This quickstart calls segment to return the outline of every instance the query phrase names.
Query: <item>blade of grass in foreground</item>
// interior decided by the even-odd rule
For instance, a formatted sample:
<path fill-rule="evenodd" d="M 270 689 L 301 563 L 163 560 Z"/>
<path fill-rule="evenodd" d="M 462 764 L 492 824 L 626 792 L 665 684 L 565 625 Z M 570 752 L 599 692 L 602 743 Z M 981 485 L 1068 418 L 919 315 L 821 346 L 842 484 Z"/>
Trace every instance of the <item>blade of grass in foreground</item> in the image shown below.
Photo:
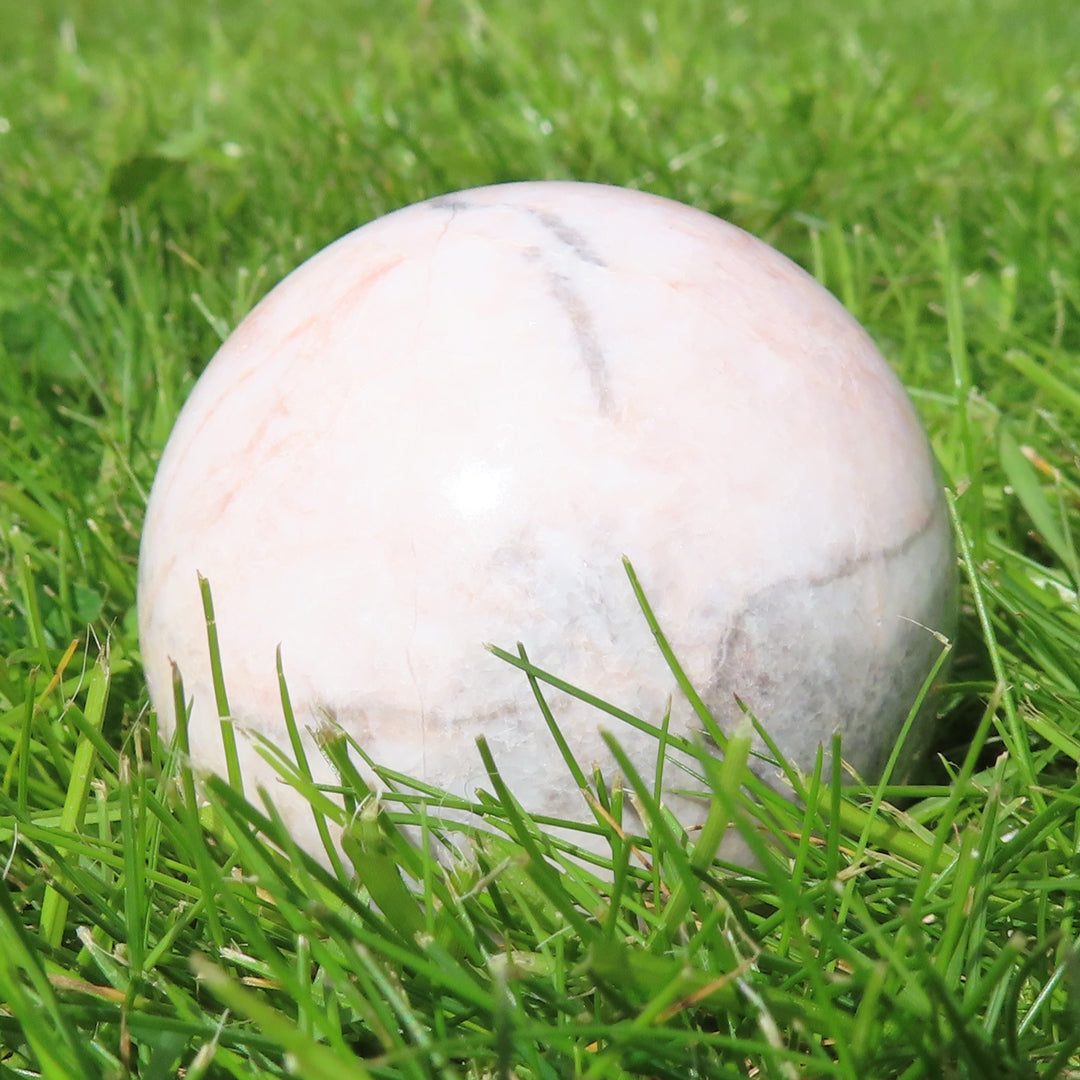
<path fill-rule="evenodd" d="M 75 751 L 70 779 L 60 821 L 60 829 L 73 834 L 81 824 L 94 772 L 95 749 L 90 739 L 81 735 Z M 108 699 L 109 679 L 106 656 L 104 654 L 87 674 L 87 694 L 84 715 L 90 727 L 100 732 Z M 54 947 L 59 945 L 64 933 L 67 914 L 67 901 L 51 886 L 47 890 L 42 904 L 41 925 L 45 940 Z"/>
<path fill-rule="evenodd" d="M 179 751 L 178 769 L 183 799 L 180 811 L 186 822 L 189 841 L 189 854 L 194 863 L 201 886 L 211 940 L 219 950 L 225 946 L 225 935 L 219 918 L 216 901 L 219 879 L 212 859 L 203 839 L 203 826 L 199 813 L 200 800 L 197 793 L 192 769 L 189 733 L 189 711 L 184 695 L 182 676 L 174 663 L 172 667 L 173 689 L 173 704 L 176 728 L 175 738 Z"/>
<path fill-rule="evenodd" d="M 0 881 L 0 938 L 4 942 L 0 952 L 0 999 L 6 1003 L 8 1011 L 19 1019 L 21 1029 L 37 1058 L 56 1077 L 94 1076 L 97 1072 L 85 1048 L 85 1040 L 78 1027 L 72 1025 L 45 971 L 45 961 L 37 942 L 24 928 L 5 884 Z"/>
<path fill-rule="evenodd" d="M 212 678 L 229 783 L 239 791 L 243 792 L 243 781 L 237 752 L 235 728 L 229 705 L 222 667 L 216 620 L 209 581 L 200 574 L 198 578 L 205 620 Z"/>
<path fill-rule="evenodd" d="M 259 996 L 234 982 L 219 968 L 203 957 L 195 956 L 192 961 L 192 966 L 198 978 L 204 981 L 218 998 L 233 1011 L 254 1021 L 262 1030 L 273 1033 L 274 1040 L 287 1052 L 291 1061 L 291 1069 L 308 1080 L 372 1080 L 372 1075 L 355 1056 L 337 1052 L 299 1029 L 287 1016 L 271 1007 Z"/>

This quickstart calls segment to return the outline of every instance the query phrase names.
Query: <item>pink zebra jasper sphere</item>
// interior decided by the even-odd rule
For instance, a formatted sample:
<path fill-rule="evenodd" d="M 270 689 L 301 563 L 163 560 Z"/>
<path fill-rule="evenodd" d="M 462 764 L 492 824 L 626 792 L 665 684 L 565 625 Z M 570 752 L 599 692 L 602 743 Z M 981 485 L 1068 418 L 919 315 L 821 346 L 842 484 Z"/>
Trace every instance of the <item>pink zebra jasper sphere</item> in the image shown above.
<path fill-rule="evenodd" d="M 174 724 L 170 660 L 179 666 L 191 704 L 190 739 L 196 765 L 225 771 L 197 574 L 210 579 L 230 709 L 237 723 L 288 747 L 275 664 L 278 643 L 299 726 L 308 730 L 332 716 L 379 763 L 464 797 L 489 784 L 474 739 L 484 734 L 513 793 L 530 812 L 592 820 L 522 673 L 484 648 L 523 642 L 533 663 L 655 725 L 671 704 L 671 731 L 686 735 L 697 726 L 643 618 L 620 560 L 628 555 L 675 653 L 723 728 L 739 719 L 738 694 L 794 764 L 811 769 L 818 747 L 840 731 L 844 758 L 868 780 L 879 776 L 901 728 L 953 622 L 955 563 L 946 508 L 929 444 L 904 390 L 864 331 L 831 295 L 788 259 L 741 230 L 694 208 L 634 191 L 590 184 L 534 182 L 489 187 L 436 198 L 388 215 L 338 240 L 286 278 L 246 318 L 209 365 L 186 403 L 163 455 L 147 510 L 139 570 L 140 635 L 152 701 L 167 732 Z M 599 728 L 611 728 L 645 778 L 655 775 L 656 741 L 550 687 L 546 697 L 583 769 L 616 773 Z M 318 847 L 310 810 L 241 738 L 247 791 L 265 783 L 301 844 Z M 689 827 L 704 819 L 705 802 L 675 755 L 667 763 L 668 806 Z M 927 717 L 907 741 L 906 763 L 927 745 Z M 309 761 L 334 781 L 312 742 Z"/>

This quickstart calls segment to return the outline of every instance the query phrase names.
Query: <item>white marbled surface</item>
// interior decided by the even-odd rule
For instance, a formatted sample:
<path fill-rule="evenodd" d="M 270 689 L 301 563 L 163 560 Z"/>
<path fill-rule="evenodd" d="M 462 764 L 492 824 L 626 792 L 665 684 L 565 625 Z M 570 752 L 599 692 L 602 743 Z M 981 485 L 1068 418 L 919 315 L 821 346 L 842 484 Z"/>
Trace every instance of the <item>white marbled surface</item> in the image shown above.
<path fill-rule="evenodd" d="M 161 462 L 146 517 L 139 571 L 140 635 L 152 699 L 167 730 L 173 722 L 170 658 L 179 664 L 192 705 L 192 750 L 200 765 L 223 768 L 197 574 L 211 580 L 231 709 L 241 724 L 285 740 L 274 661 L 279 642 L 297 716 L 306 726 L 331 713 L 379 762 L 465 795 L 488 784 L 473 739 L 485 733 L 514 792 L 530 810 L 588 818 L 522 675 L 482 647 L 524 642 L 533 662 L 655 723 L 674 693 L 673 729 L 685 733 L 692 719 L 637 608 L 620 560 L 629 556 L 680 659 L 723 725 L 733 723 L 737 692 L 795 761 L 810 768 L 818 744 L 840 729 L 847 760 L 870 778 L 880 771 L 910 704 L 941 646 L 927 629 L 950 629 L 954 566 L 948 523 L 927 442 L 908 398 L 866 334 L 827 292 L 786 258 L 737 228 L 684 205 L 628 190 L 572 183 L 527 183 L 467 191 L 406 208 L 344 236 L 289 276 L 247 317 L 207 368 L 183 410 Z M 584 766 L 611 764 L 596 729 L 617 723 L 552 690 L 548 698 Z M 624 728 L 615 732 L 651 777 L 653 741 Z M 274 788 L 305 844 L 315 840 L 304 810 Z M 704 817 L 698 800 L 672 799 L 689 824 Z M 270 769 L 248 750 L 244 768 L 266 783 Z M 670 787 L 688 782 L 669 765 Z"/>

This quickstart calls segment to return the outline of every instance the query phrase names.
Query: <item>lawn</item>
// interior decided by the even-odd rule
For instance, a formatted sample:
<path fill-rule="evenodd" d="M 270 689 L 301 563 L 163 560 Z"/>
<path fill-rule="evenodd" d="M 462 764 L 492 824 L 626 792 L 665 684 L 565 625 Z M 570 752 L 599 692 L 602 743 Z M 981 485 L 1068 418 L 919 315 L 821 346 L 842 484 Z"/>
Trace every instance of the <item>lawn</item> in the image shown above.
<path fill-rule="evenodd" d="M 1076 916 L 1080 830 L 1080 367 L 1080 9 L 1060 0 L 667 2 L 468 0 L 138 3 L 134 0 L 0 0 L 0 1077 L 564 1078 L 1080 1078 L 1080 931 Z M 326 747 L 341 769 L 340 804 L 311 787 L 299 762 L 292 777 L 328 821 L 352 820 L 344 856 L 323 865 L 297 849 L 271 810 L 217 779 L 202 783 L 161 735 L 143 683 L 134 603 L 140 526 L 156 462 L 185 396 L 221 341 L 272 284 L 336 237 L 390 210 L 445 191 L 508 180 L 573 178 L 642 188 L 729 218 L 807 267 L 864 323 L 910 391 L 940 460 L 954 518 L 961 578 L 960 621 L 937 707 L 936 756 L 920 787 L 850 787 L 793 775 L 807 808 L 745 792 L 741 741 L 708 768 L 718 812 L 693 843 L 659 813 L 636 847 L 613 833 L 606 874 L 572 859 L 518 809 L 497 775 L 473 805 L 500 835 L 474 839 L 469 858 L 436 860 L 400 833 L 402 823 L 436 831 L 419 797 L 372 801 L 339 742 Z M 755 821 L 776 837 L 752 872 L 712 861 L 728 819 L 754 837 Z"/>

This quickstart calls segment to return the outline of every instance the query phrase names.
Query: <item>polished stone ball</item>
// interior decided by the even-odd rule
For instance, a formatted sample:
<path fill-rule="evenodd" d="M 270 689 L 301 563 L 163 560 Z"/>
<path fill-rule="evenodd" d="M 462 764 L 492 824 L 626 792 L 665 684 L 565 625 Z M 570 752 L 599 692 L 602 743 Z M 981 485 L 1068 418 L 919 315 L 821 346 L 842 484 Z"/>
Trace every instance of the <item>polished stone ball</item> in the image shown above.
<path fill-rule="evenodd" d="M 845 759 L 868 780 L 879 776 L 903 723 L 952 623 L 955 564 L 943 494 L 927 439 L 907 395 L 865 332 L 823 287 L 771 247 L 711 215 L 659 197 L 602 185 L 532 182 L 446 194 L 388 215 L 334 242 L 279 284 L 240 325 L 206 369 L 180 415 L 153 485 L 142 542 L 138 595 L 141 641 L 152 701 L 166 730 L 174 725 L 170 660 L 178 665 L 191 701 L 191 748 L 196 764 L 224 771 L 198 574 L 210 579 L 229 703 L 236 723 L 288 746 L 274 658 L 278 644 L 300 727 L 334 719 L 379 763 L 466 797 L 488 782 L 474 739 L 484 734 L 512 791 L 530 812 L 591 819 L 523 675 L 484 647 L 524 643 L 532 663 L 656 725 L 671 705 L 671 731 L 686 736 L 698 726 L 641 614 L 621 562 L 627 555 L 676 654 L 721 726 L 730 729 L 745 702 L 794 764 L 807 769 L 838 730 Z M 547 699 L 582 767 L 616 771 L 598 728 L 612 729 L 645 777 L 654 776 L 656 741 L 549 687 Z M 267 783 L 301 843 L 317 845 L 310 812 L 245 742 L 241 760 L 250 785 Z M 704 819 L 705 804 L 675 754 L 664 774 L 670 808 L 689 826 Z M 914 730 L 903 760 L 910 764 L 931 734 L 926 718 Z"/>

